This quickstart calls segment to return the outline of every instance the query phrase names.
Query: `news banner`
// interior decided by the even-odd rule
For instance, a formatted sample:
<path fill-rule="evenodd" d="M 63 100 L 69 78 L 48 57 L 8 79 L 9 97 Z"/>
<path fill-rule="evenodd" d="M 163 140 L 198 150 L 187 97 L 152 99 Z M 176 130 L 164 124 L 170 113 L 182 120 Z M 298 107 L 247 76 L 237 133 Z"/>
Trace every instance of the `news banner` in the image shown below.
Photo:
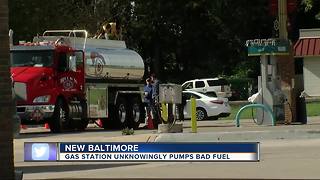
<path fill-rule="evenodd" d="M 27 161 L 115 161 L 113 162 L 121 161 L 131 162 L 154 161 L 154 162 L 161 161 L 201 162 L 204 161 L 250 161 L 254 162 L 259 161 L 259 152 L 260 146 L 258 142 L 242 143 L 163 143 L 91 143 L 85 142 L 81 143 L 69 142 L 25 142 L 24 147 L 24 160 Z"/>

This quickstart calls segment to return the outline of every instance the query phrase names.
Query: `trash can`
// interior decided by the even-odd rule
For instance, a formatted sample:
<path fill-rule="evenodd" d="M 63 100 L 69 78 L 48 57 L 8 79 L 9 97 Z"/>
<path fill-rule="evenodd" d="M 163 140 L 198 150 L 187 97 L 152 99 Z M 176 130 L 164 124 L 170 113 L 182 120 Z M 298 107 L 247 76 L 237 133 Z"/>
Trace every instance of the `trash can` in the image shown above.
<path fill-rule="evenodd" d="M 297 122 L 300 122 L 302 124 L 307 124 L 307 114 L 306 105 L 305 98 L 303 97 L 299 97 L 299 95 L 296 99 L 296 116 Z"/>

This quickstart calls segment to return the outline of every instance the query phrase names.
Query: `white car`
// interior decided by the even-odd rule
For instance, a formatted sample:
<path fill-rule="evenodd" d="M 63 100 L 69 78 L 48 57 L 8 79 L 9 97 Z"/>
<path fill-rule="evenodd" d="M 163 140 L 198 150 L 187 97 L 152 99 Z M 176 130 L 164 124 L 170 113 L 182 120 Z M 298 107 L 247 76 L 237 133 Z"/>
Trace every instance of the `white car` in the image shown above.
<path fill-rule="evenodd" d="M 210 93 L 210 95 L 207 95 L 199 92 L 191 91 L 183 91 L 182 97 L 185 102 L 183 113 L 184 113 L 184 118 L 188 119 L 191 118 L 191 102 L 190 98 L 193 96 L 196 100 L 196 116 L 197 120 L 202 120 L 206 119 L 210 117 L 215 120 L 219 118 L 220 117 L 226 117 L 230 115 L 230 113 L 231 109 L 227 98 L 225 98 L 217 97 L 215 93 Z"/>
<path fill-rule="evenodd" d="M 182 89 L 185 90 L 190 90 L 200 92 L 207 94 L 209 94 L 212 92 L 217 94 L 219 98 L 220 97 L 231 97 L 232 95 L 231 89 L 230 85 L 226 79 L 222 78 L 208 78 L 206 79 L 199 79 L 191 80 L 187 81 L 182 84 Z"/>

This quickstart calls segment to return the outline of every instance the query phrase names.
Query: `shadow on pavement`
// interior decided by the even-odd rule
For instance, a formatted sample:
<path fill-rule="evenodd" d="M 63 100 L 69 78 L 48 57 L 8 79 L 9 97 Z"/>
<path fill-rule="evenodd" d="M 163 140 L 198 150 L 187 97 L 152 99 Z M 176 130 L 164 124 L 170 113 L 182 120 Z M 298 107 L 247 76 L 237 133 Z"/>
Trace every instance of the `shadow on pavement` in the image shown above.
<path fill-rule="evenodd" d="M 235 125 L 224 125 L 220 124 L 222 125 L 200 125 L 196 127 L 199 128 L 203 128 L 218 127 L 235 127 Z M 190 126 L 186 125 L 184 125 L 183 128 L 192 128 Z"/>
<path fill-rule="evenodd" d="M 58 136 L 72 134 L 78 134 L 86 132 L 84 131 L 82 132 L 67 132 L 59 133 L 43 132 L 34 132 L 20 133 L 18 137 L 14 138 L 17 139 L 34 138 L 49 137 Z"/>
<path fill-rule="evenodd" d="M 121 136 L 122 134 L 122 129 L 105 129 L 94 126 L 91 125 L 83 131 L 69 131 L 61 133 L 52 133 L 49 131 L 45 129 L 37 128 L 30 128 L 26 130 L 24 130 L 14 139 L 22 139 L 35 138 L 52 137 L 64 135 L 75 135 L 87 133 L 99 133 L 104 132 L 102 133 L 107 133 L 112 136 Z M 140 128 L 135 130 L 135 134 L 143 134 L 153 132 L 157 130 L 158 129 L 147 129 L 141 126 Z M 117 134 L 114 133 L 119 133 Z"/>
<path fill-rule="evenodd" d="M 48 131 L 34 131 L 33 133 L 31 129 L 29 132 L 24 132 L 19 134 L 15 139 L 35 138 L 48 137 L 64 135 L 73 134 L 78 134 L 90 132 L 104 132 L 102 131 L 109 132 L 116 132 L 116 131 L 120 132 L 122 130 L 108 129 L 107 130 L 100 128 L 87 128 L 86 130 L 82 131 L 71 131 L 60 133 L 52 133 Z"/>
<path fill-rule="evenodd" d="M 14 138 L 17 139 L 32 138 L 42 137 L 55 136 L 60 134 L 55 134 L 48 132 L 29 132 L 27 133 L 21 133 L 16 137 Z"/>
<path fill-rule="evenodd" d="M 117 163 L 113 164 L 79 164 L 59 165 L 53 165 L 33 166 L 22 166 L 16 167 L 16 170 L 23 171 L 24 174 L 35 173 L 55 172 L 77 171 L 86 170 L 92 170 L 109 168 L 113 168 L 127 166 L 133 166 L 147 164 L 145 163 L 125 163 L 121 164 Z"/>

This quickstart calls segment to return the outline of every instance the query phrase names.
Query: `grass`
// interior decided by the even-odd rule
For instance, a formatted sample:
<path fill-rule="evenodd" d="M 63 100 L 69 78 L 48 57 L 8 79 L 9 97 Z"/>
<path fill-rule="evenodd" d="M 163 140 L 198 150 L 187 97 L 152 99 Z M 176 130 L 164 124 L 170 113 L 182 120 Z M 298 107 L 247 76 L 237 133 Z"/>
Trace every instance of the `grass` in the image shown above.
<path fill-rule="evenodd" d="M 240 108 L 244 106 L 245 105 L 231 105 L 231 112 L 230 116 L 229 116 L 225 118 L 219 118 L 222 119 L 227 119 L 234 120 L 237 113 L 240 109 Z M 246 109 L 242 112 L 241 117 L 243 119 L 251 119 L 252 117 L 252 108 L 247 108 L 249 109 Z M 255 109 L 254 111 L 254 116 L 255 114 Z"/>
<path fill-rule="evenodd" d="M 320 102 L 313 102 L 311 103 L 307 103 L 307 116 L 320 116 Z"/>
<path fill-rule="evenodd" d="M 307 112 L 307 116 L 320 116 L 320 102 L 311 102 L 306 104 Z M 231 112 L 230 116 L 225 118 L 220 118 L 223 119 L 227 119 L 234 120 L 237 113 L 243 105 L 231 105 Z M 252 108 L 247 108 L 249 109 L 246 109 L 242 112 L 241 117 L 243 119 L 251 119 L 252 117 Z M 255 117 L 255 110 L 253 110 L 254 114 Z"/>

